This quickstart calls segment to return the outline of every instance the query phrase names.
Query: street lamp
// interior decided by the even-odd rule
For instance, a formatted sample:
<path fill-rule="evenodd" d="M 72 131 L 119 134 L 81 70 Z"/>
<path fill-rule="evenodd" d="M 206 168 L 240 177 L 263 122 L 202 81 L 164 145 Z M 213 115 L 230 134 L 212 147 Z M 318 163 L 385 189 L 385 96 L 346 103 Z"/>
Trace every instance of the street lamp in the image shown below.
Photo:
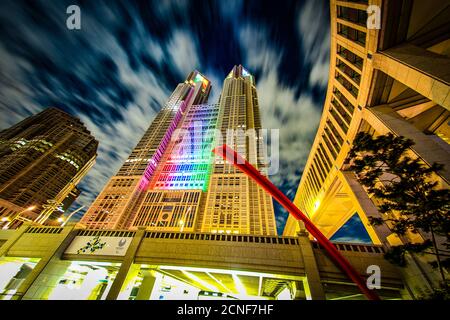
<path fill-rule="evenodd" d="M 38 216 L 34 221 L 36 223 L 43 225 L 53 212 L 58 209 L 61 205 L 59 202 L 54 199 L 50 199 L 46 200 L 47 203 L 42 205 L 43 210 L 41 212 Z"/>
<path fill-rule="evenodd" d="M 9 227 L 15 220 L 19 218 L 21 214 L 27 211 L 31 211 L 35 209 L 37 207 L 35 206 L 31 206 L 19 212 L 12 217 L 5 217 L 1 220 L 5 222 L 8 221 L 3 228 L 4 229 L 9 229 Z"/>
<path fill-rule="evenodd" d="M 68 215 L 66 219 L 61 218 L 63 223 L 60 225 L 63 227 L 66 225 L 73 215 L 83 209 L 85 207 L 84 205 L 74 211 Z"/>

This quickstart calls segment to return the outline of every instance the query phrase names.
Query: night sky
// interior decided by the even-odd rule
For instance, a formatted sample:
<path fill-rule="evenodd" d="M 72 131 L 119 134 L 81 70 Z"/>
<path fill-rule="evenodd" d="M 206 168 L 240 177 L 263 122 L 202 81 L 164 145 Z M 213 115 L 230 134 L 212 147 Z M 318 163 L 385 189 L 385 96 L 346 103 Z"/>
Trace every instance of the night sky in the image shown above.
<path fill-rule="evenodd" d="M 280 173 L 269 178 L 292 199 L 295 194 L 321 115 L 328 77 L 329 49 L 329 1 L 308 0 L 280 1 L 215 1 L 211 0 L 191 1 L 63 1 L 9 1 L 1 0 L 0 7 L 0 129 L 4 129 L 49 106 L 58 107 L 80 118 L 100 143 L 96 164 L 80 185 L 83 192 L 73 209 L 81 205 L 89 205 L 126 158 L 177 84 L 183 81 L 191 70 L 196 69 L 203 73 L 212 81 L 213 87 L 209 102 L 217 103 L 223 80 L 235 64 L 242 64 L 255 76 L 264 128 L 280 129 L 281 156 Z M 81 7 L 81 30 L 69 30 L 66 26 L 66 7 L 75 3 Z M 276 207 L 278 231 L 282 232 L 286 214 Z"/>

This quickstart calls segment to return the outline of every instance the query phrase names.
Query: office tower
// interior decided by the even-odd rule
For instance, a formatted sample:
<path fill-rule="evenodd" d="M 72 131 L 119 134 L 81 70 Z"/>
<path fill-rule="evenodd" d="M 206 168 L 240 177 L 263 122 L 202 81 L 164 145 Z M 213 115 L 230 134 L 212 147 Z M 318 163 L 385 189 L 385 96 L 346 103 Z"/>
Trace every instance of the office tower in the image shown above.
<path fill-rule="evenodd" d="M 33 221 L 43 224 L 52 224 L 62 213 L 55 211 L 71 193 L 76 192 L 76 186 L 95 162 L 98 143 L 86 128 L 80 120 L 56 108 L 49 108 L 39 113 L 27 118 L 10 128 L 0 132 L 0 226 L 14 228 L 26 221 Z"/>
<path fill-rule="evenodd" d="M 331 51 L 329 79 L 325 105 L 317 134 L 310 152 L 295 199 L 296 205 L 307 213 L 324 234 L 330 238 L 354 215 L 358 215 L 374 244 L 396 244 L 398 240 L 386 227 L 373 228 L 368 222 L 369 216 L 380 216 L 377 208 L 348 167 L 346 160 L 354 138 L 358 132 L 364 131 L 376 135 L 391 133 L 413 139 L 412 155 L 418 157 L 426 164 L 436 162 L 444 164 L 446 168 L 433 178 L 446 188 L 450 180 L 450 160 L 449 149 L 450 129 L 449 125 L 450 105 L 450 53 L 449 10 L 448 1 L 433 1 L 432 5 L 425 1 L 333 1 L 331 3 Z M 294 235 L 298 227 L 297 222 L 289 218 L 283 235 Z M 368 17 L 367 10 L 371 13 Z"/>
<path fill-rule="evenodd" d="M 216 156 L 205 206 L 200 217 L 200 223 L 197 229 L 203 232 L 219 232 L 271 235 L 276 235 L 272 198 L 251 179 L 230 164 L 226 163 L 222 158 Z M 218 125 L 223 141 L 245 158 L 263 174 L 267 173 L 267 163 L 262 134 L 257 93 L 254 78 L 246 69 L 240 65 L 234 67 L 224 81 L 219 104 L 220 111 Z"/>
<path fill-rule="evenodd" d="M 119 228 L 128 228 L 133 220 L 137 208 L 142 201 L 143 197 L 158 166 L 163 165 L 162 159 L 174 132 L 178 127 L 185 113 L 191 106 L 203 103 L 207 100 L 211 87 L 210 82 L 198 72 L 194 71 L 188 77 L 185 82 L 179 84 L 169 98 L 150 126 L 115 176 L 111 178 L 82 219 L 81 222 L 92 228 L 112 229 Z"/>
<path fill-rule="evenodd" d="M 173 231 L 195 231 L 219 233 L 276 234 L 273 207 L 270 197 L 244 175 L 214 156 L 211 151 L 219 139 L 228 142 L 263 172 L 266 164 L 259 131 L 261 127 L 254 78 L 241 66 L 235 66 L 225 80 L 219 104 L 206 104 L 211 87 L 209 80 L 197 71 L 192 72 L 184 83 L 179 84 L 164 107 L 160 111 L 143 137 L 116 175 L 110 180 L 83 218 L 81 222 L 91 228 L 134 228 L 145 226 L 150 230 Z M 251 133 L 246 135 L 248 128 Z"/>

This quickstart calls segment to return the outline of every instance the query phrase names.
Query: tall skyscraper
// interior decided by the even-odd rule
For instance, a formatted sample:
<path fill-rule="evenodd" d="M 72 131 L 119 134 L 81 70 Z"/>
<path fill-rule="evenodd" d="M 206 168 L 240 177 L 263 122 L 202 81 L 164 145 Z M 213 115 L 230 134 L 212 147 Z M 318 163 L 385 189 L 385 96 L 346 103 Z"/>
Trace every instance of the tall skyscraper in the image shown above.
<path fill-rule="evenodd" d="M 62 214 L 53 211 L 76 191 L 76 186 L 95 162 L 98 143 L 86 128 L 80 120 L 56 108 L 49 108 L 22 121 L 10 128 L 0 132 L 0 226 L 12 228 L 16 227 L 24 221 L 33 221 L 43 224 L 48 224 Z"/>
<path fill-rule="evenodd" d="M 204 232 L 225 232 L 270 235 L 276 235 L 276 229 L 272 199 L 268 194 L 247 176 L 217 156 L 215 160 L 214 166 L 204 210 L 200 215 L 198 230 Z M 219 113 L 218 126 L 224 141 L 263 173 L 267 173 L 267 163 L 261 131 L 261 123 L 258 100 L 254 77 L 240 65 L 234 67 L 224 81 L 219 104 L 220 111 Z"/>
<path fill-rule="evenodd" d="M 116 228 L 133 228 L 144 226 L 151 230 L 174 231 L 196 231 L 218 233 L 233 233 L 274 235 L 276 232 L 272 200 L 267 194 L 247 177 L 219 159 L 214 157 L 211 151 L 222 135 L 224 141 L 230 144 L 263 172 L 265 172 L 265 157 L 259 130 L 261 126 L 254 78 L 241 66 L 235 66 L 225 80 L 223 90 L 218 104 L 206 104 L 211 87 L 210 81 L 198 71 L 192 72 L 184 82 L 178 85 L 166 104 L 156 117 L 149 128 L 116 175 L 110 180 L 83 218 L 81 222 L 91 228 L 111 229 Z"/>
<path fill-rule="evenodd" d="M 354 284 L 325 254 L 324 250 L 303 231 L 290 238 L 276 235 L 272 199 L 248 178 L 211 152 L 214 146 L 225 142 L 236 150 L 264 174 L 268 171 L 259 116 L 258 101 L 253 77 L 241 66 L 235 66 L 224 81 L 223 90 L 218 104 L 206 104 L 210 88 L 209 80 L 196 71 L 191 73 L 184 83 L 179 84 L 146 133 L 115 176 L 111 179 L 82 220 L 82 224 L 70 224 L 58 227 L 25 225 L 13 234 L 0 230 L 0 296 L 6 299 L 87 299 L 91 300 L 248 299 L 364 299 Z M 409 298 L 398 272 L 383 256 L 383 248 L 378 245 L 337 244 L 337 248 L 361 274 L 365 274 L 369 266 L 378 265 L 383 271 L 380 294 L 384 298 L 390 299 Z"/>

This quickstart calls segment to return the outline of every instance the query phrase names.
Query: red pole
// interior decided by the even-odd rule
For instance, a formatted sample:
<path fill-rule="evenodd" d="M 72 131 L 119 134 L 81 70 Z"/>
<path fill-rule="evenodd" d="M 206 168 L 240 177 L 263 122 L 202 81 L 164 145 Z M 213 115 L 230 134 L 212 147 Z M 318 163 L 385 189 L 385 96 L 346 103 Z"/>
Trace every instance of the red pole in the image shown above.
<path fill-rule="evenodd" d="M 225 144 L 220 147 L 215 148 L 213 152 L 222 157 L 234 166 L 238 168 L 249 176 L 263 188 L 293 216 L 298 220 L 303 221 L 307 230 L 327 252 L 336 265 L 353 281 L 366 296 L 370 300 L 381 300 L 374 290 L 370 290 L 361 276 L 351 265 L 346 258 L 342 256 L 336 248 L 321 232 L 285 195 L 253 166 L 233 150 Z"/>

